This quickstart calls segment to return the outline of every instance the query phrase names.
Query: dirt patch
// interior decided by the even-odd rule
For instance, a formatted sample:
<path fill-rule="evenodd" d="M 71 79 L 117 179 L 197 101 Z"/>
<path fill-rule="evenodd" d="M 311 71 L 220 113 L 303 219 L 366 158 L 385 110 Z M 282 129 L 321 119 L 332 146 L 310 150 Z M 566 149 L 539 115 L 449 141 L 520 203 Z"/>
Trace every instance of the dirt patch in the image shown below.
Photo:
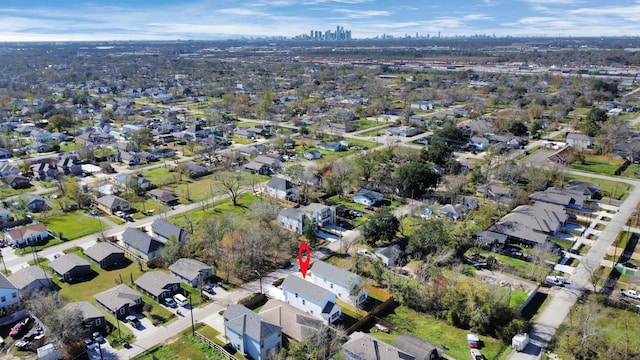
<path fill-rule="evenodd" d="M 503 286 L 509 286 L 513 289 L 519 289 L 529 293 L 535 289 L 537 285 L 533 282 L 515 276 L 498 271 L 484 270 L 485 269 L 476 271 L 476 276 L 487 282 Z"/>

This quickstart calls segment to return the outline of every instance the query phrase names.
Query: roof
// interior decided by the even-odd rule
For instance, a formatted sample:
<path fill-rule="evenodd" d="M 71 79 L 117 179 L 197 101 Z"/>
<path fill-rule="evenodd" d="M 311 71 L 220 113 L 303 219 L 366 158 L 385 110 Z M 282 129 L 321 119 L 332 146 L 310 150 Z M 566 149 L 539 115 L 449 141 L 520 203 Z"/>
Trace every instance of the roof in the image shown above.
<path fill-rule="evenodd" d="M 78 302 L 71 302 L 67 304 L 63 307 L 63 310 L 69 310 L 73 311 L 77 310 L 81 312 L 84 320 L 104 317 L 104 314 L 97 308 L 93 305 L 87 301 L 80 301 Z"/>
<path fill-rule="evenodd" d="M 317 285 L 296 276 L 289 275 L 282 284 L 282 289 L 292 293 L 296 293 L 308 300 L 316 304 L 322 305 L 324 300 L 329 296 L 330 298 L 335 299 L 335 295 L 329 291 Z"/>
<path fill-rule="evenodd" d="M 127 228 L 122 235 L 123 242 L 127 245 L 145 253 L 148 254 L 152 253 L 162 248 L 164 246 L 160 241 L 156 240 L 147 234 L 138 229 L 132 228 Z"/>
<path fill-rule="evenodd" d="M 259 163 L 255 161 L 252 161 L 244 165 L 244 168 L 247 169 L 258 171 L 264 167 L 268 167 L 269 166 L 263 163 Z"/>
<path fill-rule="evenodd" d="M 116 311 L 126 305 L 133 307 L 136 303 L 136 299 L 142 299 L 142 295 L 137 292 L 128 286 L 123 284 L 122 284 L 98 294 L 94 295 L 94 299 L 99 302 L 112 311 Z"/>
<path fill-rule="evenodd" d="M 422 360 L 422 359 L 426 360 L 431 359 L 431 355 L 435 350 L 437 354 L 442 354 L 442 350 L 439 349 L 434 345 L 411 334 L 402 334 L 394 341 L 393 346 L 404 352 L 413 356 L 417 359 Z"/>
<path fill-rule="evenodd" d="M 97 202 L 111 209 L 119 206 L 122 204 L 128 203 L 128 201 L 117 196 L 113 195 L 107 195 L 96 199 L 96 203 Z"/>
<path fill-rule="evenodd" d="M 169 239 L 173 236 L 176 241 L 181 241 L 183 232 L 186 231 L 180 227 L 165 220 L 161 218 L 157 218 L 151 225 L 152 233 L 160 235 L 162 237 Z"/>
<path fill-rule="evenodd" d="M 343 350 L 351 355 L 350 359 L 357 358 L 363 360 L 415 360 L 415 357 L 403 352 L 395 347 L 374 338 L 361 332 L 357 332 L 351 335 L 351 339 L 343 345 Z"/>
<path fill-rule="evenodd" d="M 306 213 L 320 212 L 324 210 L 325 209 L 330 208 L 330 206 L 318 203 L 311 203 L 299 209 Z"/>
<path fill-rule="evenodd" d="M 41 223 L 34 223 L 36 224 L 31 224 L 23 227 L 17 228 L 12 229 L 8 231 L 9 236 L 13 239 L 21 239 L 26 238 L 30 236 L 35 233 L 42 233 L 48 231 L 47 227 Z"/>
<path fill-rule="evenodd" d="M 29 286 L 36 281 L 43 281 L 43 285 L 48 286 L 51 282 L 51 277 L 46 274 L 45 270 L 38 266 L 27 266 L 29 267 L 22 268 L 8 277 L 9 281 L 14 284 L 16 288 L 20 290 L 24 289 Z"/>
<path fill-rule="evenodd" d="M 382 200 L 384 196 L 380 193 L 375 191 L 364 189 L 360 189 L 354 194 L 354 198 L 356 196 L 360 196 L 373 200 L 377 201 Z"/>
<path fill-rule="evenodd" d="M 285 208 L 280 211 L 278 216 L 293 219 L 302 219 L 303 216 L 305 216 L 305 212 L 297 208 Z"/>
<path fill-rule="evenodd" d="M 356 274 L 320 260 L 316 260 L 311 269 L 312 277 L 320 277 L 325 279 L 335 284 L 342 284 L 347 288 L 351 288 L 355 283 L 360 281 L 360 277 Z"/>
<path fill-rule="evenodd" d="M 233 331 L 258 341 L 266 339 L 277 333 L 281 333 L 282 330 L 280 326 L 275 325 L 269 322 L 260 315 L 241 305 L 235 304 L 231 304 L 224 313 L 223 317 L 225 320 L 225 326 Z"/>
<path fill-rule="evenodd" d="M 0 289 L 15 289 L 17 290 L 16 286 L 7 278 L 4 274 L 0 273 Z"/>
<path fill-rule="evenodd" d="M 169 266 L 169 270 L 185 278 L 190 279 L 194 279 L 198 277 L 201 270 L 210 270 L 211 266 L 197 260 L 193 259 L 185 258 L 181 258 Z"/>
<path fill-rule="evenodd" d="M 252 161 L 259 163 L 264 164 L 268 166 L 272 166 L 277 165 L 279 161 L 278 159 L 263 155 L 259 155 Z"/>
<path fill-rule="evenodd" d="M 175 284 L 179 284 L 179 279 L 171 275 L 169 275 L 161 271 L 151 271 L 147 272 L 134 281 L 135 285 L 143 289 L 151 294 L 155 296 L 159 296 L 168 289 L 168 286 Z"/>
<path fill-rule="evenodd" d="M 48 266 L 57 273 L 62 275 L 70 271 L 79 266 L 85 266 L 90 268 L 90 264 L 85 260 L 76 254 L 70 253 L 61 256 L 53 260 Z"/>
<path fill-rule="evenodd" d="M 165 189 L 154 189 L 149 192 L 150 195 L 155 197 L 159 199 L 161 201 L 167 203 L 172 202 L 178 200 L 178 198 L 171 190 Z"/>
<path fill-rule="evenodd" d="M 279 300 L 274 299 L 270 299 L 261 309 L 259 314 L 267 320 L 278 326 L 282 327 L 282 332 L 288 336 L 298 341 L 303 341 L 304 339 L 317 333 L 324 328 L 323 322 L 307 314 L 291 305 Z"/>
<path fill-rule="evenodd" d="M 295 188 L 295 185 L 288 180 L 280 177 L 272 177 L 267 183 L 267 187 L 272 188 L 279 190 L 287 190 Z"/>
<path fill-rule="evenodd" d="M 97 262 L 100 262 L 105 259 L 109 256 L 115 253 L 120 253 L 124 255 L 124 251 L 116 246 L 108 242 L 100 242 L 88 248 L 84 251 L 85 255 Z"/>
<path fill-rule="evenodd" d="M 530 199 L 535 202 L 543 202 L 565 206 L 572 204 L 582 205 L 587 199 L 587 197 L 582 189 L 569 189 L 554 187 L 550 187 L 543 191 L 538 191 L 531 194 Z"/>
<path fill-rule="evenodd" d="M 586 135 L 585 134 L 575 133 L 568 133 L 566 137 L 567 140 L 572 139 L 570 140 L 584 141 L 593 142 L 594 140 L 594 138 Z"/>

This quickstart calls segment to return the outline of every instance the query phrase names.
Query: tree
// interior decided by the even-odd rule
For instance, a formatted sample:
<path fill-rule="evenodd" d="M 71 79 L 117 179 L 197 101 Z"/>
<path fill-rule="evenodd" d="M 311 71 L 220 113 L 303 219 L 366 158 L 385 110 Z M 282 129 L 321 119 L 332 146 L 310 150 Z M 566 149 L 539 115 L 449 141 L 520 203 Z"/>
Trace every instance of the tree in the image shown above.
<path fill-rule="evenodd" d="M 182 248 L 183 244 L 180 243 L 174 235 L 171 235 L 168 241 L 164 245 L 161 255 L 162 262 L 165 267 L 167 267 L 172 264 L 179 259 L 182 255 Z"/>
<path fill-rule="evenodd" d="M 216 177 L 217 182 L 224 188 L 231 198 L 234 206 L 238 206 L 237 199 L 242 189 L 244 183 L 242 175 L 238 173 L 226 171 L 219 174 Z"/>
<path fill-rule="evenodd" d="M 56 130 L 62 132 L 67 129 L 73 126 L 73 120 L 69 117 L 63 114 L 56 114 L 49 117 L 48 122 L 47 129 L 52 130 Z"/>
<path fill-rule="evenodd" d="M 153 137 L 149 128 L 142 128 L 132 133 L 129 139 L 129 143 L 134 150 L 141 150 L 143 147 L 148 146 L 153 143 Z"/>
<path fill-rule="evenodd" d="M 523 136 L 527 134 L 528 130 L 526 126 L 523 122 L 519 121 L 514 121 L 512 122 L 511 122 L 508 128 L 509 132 L 516 136 Z"/>
<path fill-rule="evenodd" d="M 396 171 L 397 182 L 401 193 L 405 196 L 415 198 L 419 198 L 431 187 L 436 187 L 441 176 L 427 164 L 420 162 L 412 162 L 399 167 Z"/>
<path fill-rule="evenodd" d="M 389 242 L 395 237 L 399 229 L 399 221 L 395 215 L 387 208 L 382 208 L 379 212 L 374 214 L 362 227 L 362 235 L 366 243 L 373 245 L 379 242 Z"/>
<path fill-rule="evenodd" d="M 415 230 L 412 236 L 410 236 L 407 248 L 407 254 L 416 259 L 422 260 L 431 255 L 444 251 L 454 249 L 454 234 L 453 230 L 445 220 L 441 219 L 433 219 L 421 223 Z"/>

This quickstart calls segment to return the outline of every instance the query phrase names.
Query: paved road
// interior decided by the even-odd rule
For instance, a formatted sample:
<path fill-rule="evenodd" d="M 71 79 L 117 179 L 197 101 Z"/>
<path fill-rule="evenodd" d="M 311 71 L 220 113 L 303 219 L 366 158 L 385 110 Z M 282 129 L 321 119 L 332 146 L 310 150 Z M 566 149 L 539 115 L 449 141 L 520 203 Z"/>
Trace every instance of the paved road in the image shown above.
<path fill-rule="evenodd" d="M 627 220 L 633 213 L 636 206 L 640 201 L 640 181 L 591 174 L 573 171 L 568 172 L 590 177 L 623 182 L 633 185 L 634 188 L 619 208 L 619 212 L 611 215 L 611 220 L 595 242 L 590 250 L 584 257 L 569 279 L 570 285 L 555 290 L 542 311 L 538 316 L 530 333 L 531 343 L 522 353 L 513 352 L 507 359 L 514 360 L 526 360 L 541 359 L 544 350 L 557 329 L 562 323 L 568 314 L 571 308 L 581 295 L 584 289 L 593 289 L 590 280 L 592 272 L 598 268 L 607 251 L 617 236 L 623 229 Z"/>

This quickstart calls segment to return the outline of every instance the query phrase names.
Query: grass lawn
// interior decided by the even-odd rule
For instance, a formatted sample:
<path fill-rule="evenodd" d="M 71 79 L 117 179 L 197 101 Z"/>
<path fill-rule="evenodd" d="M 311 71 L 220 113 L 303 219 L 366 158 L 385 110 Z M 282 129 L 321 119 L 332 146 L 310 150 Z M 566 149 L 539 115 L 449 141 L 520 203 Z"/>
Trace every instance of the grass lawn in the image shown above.
<path fill-rule="evenodd" d="M 384 127 L 356 134 L 356 136 L 361 137 L 373 137 L 382 135 L 386 134 L 386 130 L 390 126 L 386 125 Z"/>
<path fill-rule="evenodd" d="M 46 225 L 51 231 L 62 234 L 63 237 L 68 240 L 72 240 L 98 232 L 102 229 L 106 229 L 108 225 L 102 223 L 98 217 L 89 216 L 83 210 L 79 210 L 70 212 L 41 219 L 42 223 Z"/>
<path fill-rule="evenodd" d="M 216 216 L 228 213 L 232 213 L 240 215 L 250 211 L 251 205 L 255 202 L 261 199 L 255 195 L 247 193 L 243 194 L 240 194 L 237 200 L 239 206 L 234 206 L 230 198 L 219 202 L 216 202 L 214 208 L 208 207 L 205 211 L 200 207 L 197 209 L 168 218 L 168 221 L 184 228 L 189 229 L 189 225 L 188 222 L 195 223 L 201 218 L 208 216 Z"/>
<path fill-rule="evenodd" d="M 32 253 L 35 249 L 35 251 L 39 251 L 46 248 L 57 245 L 61 244 L 65 241 L 54 238 L 53 238 L 49 240 L 48 239 L 47 243 L 33 247 L 31 246 L 26 247 L 17 249 L 15 250 L 15 254 L 21 256 Z"/>
<path fill-rule="evenodd" d="M 622 177 L 627 177 L 635 179 L 640 179 L 640 165 L 636 164 L 630 164 L 621 174 Z"/>
<path fill-rule="evenodd" d="M 134 357 L 131 359 L 138 360 L 155 360 L 159 359 L 168 360 L 180 360 L 184 359 L 197 360 L 225 360 L 228 358 L 215 349 L 210 348 L 208 344 L 196 337 L 190 334 L 191 328 L 176 338 L 170 340 L 168 344 L 155 346 L 144 353 Z"/>
<path fill-rule="evenodd" d="M 590 155 L 584 155 L 584 161 L 575 161 L 570 165 L 572 169 L 582 171 L 591 172 L 599 174 L 613 176 L 616 170 L 623 164 L 624 160 L 609 158 L 609 157 Z"/>
<path fill-rule="evenodd" d="M 403 306 L 399 306 L 390 314 L 383 319 L 381 323 L 389 328 L 391 332 L 387 334 L 382 332 L 373 332 L 371 335 L 388 343 L 392 343 L 401 334 L 409 333 L 428 341 L 438 346 L 445 344 L 448 350 L 445 351 L 446 355 L 455 359 L 469 359 L 469 347 L 466 338 L 468 331 L 454 327 L 430 315 L 420 313 Z M 495 339 L 484 336 L 479 336 L 484 345 L 481 351 L 485 358 L 494 360 L 505 359 L 511 349 L 500 341 Z"/>
<path fill-rule="evenodd" d="M 587 176 L 583 176 L 572 174 L 566 174 L 566 180 L 572 180 L 588 182 L 600 185 L 602 197 L 610 197 L 614 199 L 621 200 L 625 200 L 629 193 L 632 191 L 633 187 L 632 185 L 625 183 L 607 180 L 592 178 Z M 602 203 L 606 203 L 606 199 L 602 199 Z"/>

